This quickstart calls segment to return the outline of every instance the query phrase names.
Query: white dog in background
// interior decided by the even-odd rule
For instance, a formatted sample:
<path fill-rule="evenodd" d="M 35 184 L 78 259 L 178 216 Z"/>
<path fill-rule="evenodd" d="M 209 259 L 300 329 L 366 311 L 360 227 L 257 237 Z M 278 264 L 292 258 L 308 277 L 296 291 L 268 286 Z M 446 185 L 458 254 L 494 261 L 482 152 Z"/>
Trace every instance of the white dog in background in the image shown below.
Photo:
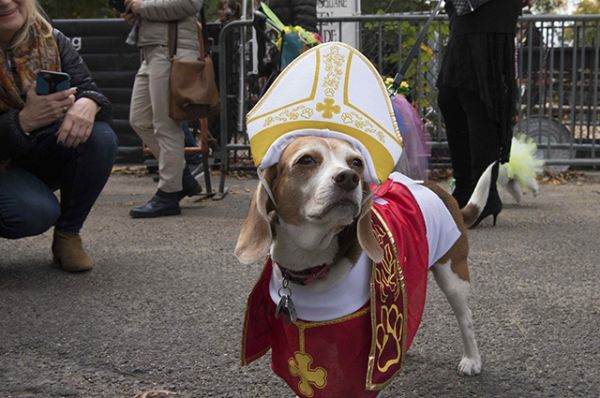
<path fill-rule="evenodd" d="M 520 135 L 512 139 L 511 153 L 509 162 L 501 165 L 499 171 L 497 183 L 509 193 L 519 205 L 522 199 L 524 190 L 529 190 L 535 197 L 539 192 L 539 185 L 537 181 L 537 176 L 542 175 L 543 169 L 544 161 L 536 158 L 537 146 L 531 138 L 524 135 Z"/>

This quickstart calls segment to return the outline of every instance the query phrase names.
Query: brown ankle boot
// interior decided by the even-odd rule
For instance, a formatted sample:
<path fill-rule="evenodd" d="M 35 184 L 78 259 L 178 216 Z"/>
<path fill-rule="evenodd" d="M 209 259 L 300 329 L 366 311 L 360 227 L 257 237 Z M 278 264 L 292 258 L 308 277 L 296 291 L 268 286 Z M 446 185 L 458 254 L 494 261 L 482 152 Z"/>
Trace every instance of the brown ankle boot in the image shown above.
<path fill-rule="evenodd" d="M 53 238 L 52 249 L 54 263 L 59 266 L 65 271 L 70 272 L 79 272 L 91 270 L 94 267 L 94 263 L 91 257 L 84 251 L 81 239 L 79 235 L 55 230 Z"/>

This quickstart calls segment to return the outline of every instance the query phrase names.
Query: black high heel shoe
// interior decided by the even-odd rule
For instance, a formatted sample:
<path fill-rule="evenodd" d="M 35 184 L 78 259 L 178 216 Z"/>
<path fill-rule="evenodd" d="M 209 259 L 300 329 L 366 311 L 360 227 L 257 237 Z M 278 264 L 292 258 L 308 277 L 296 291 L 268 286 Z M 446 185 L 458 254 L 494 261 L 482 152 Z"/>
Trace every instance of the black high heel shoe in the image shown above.
<path fill-rule="evenodd" d="M 466 188 L 462 188 L 456 187 L 452 193 L 452 195 L 456 200 L 458 204 L 461 209 L 465 207 L 473 193 L 473 187 Z"/>
<path fill-rule="evenodd" d="M 486 218 L 491 215 L 493 216 L 493 226 L 496 227 L 497 215 L 501 212 L 503 207 L 502 202 L 497 192 L 498 191 L 491 191 L 489 195 L 487 203 L 482 212 L 476 221 L 468 228 L 472 229 L 476 227 L 482 221 Z"/>

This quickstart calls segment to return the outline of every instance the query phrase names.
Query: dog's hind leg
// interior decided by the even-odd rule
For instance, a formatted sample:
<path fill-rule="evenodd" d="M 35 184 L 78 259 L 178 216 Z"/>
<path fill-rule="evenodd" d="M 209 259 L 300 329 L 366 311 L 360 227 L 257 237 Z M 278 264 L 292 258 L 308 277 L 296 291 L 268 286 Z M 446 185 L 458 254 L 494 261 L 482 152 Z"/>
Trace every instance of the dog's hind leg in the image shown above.
<path fill-rule="evenodd" d="M 470 289 L 467 266 L 465 258 L 457 261 L 453 259 L 452 264 L 448 263 L 444 264 L 438 263 L 431 269 L 433 273 L 437 283 L 449 302 L 457 319 L 463 342 L 463 356 L 458 366 L 458 374 L 472 376 L 480 373 L 481 369 L 481 359 L 475 338 L 473 325 L 472 314 L 467 302 Z"/>
<path fill-rule="evenodd" d="M 523 195 L 521 187 L 519 183 L 516 179 L 510 179 L 507 184 L 506 186 L 507 190 L 515 200 L 517 204 L 520 204 Z"/>

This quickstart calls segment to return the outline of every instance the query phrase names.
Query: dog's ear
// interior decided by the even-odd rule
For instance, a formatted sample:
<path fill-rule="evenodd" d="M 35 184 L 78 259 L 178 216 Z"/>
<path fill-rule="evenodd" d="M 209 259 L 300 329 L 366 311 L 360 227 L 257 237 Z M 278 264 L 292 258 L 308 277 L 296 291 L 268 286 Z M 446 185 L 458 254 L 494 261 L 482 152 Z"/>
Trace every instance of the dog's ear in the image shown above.
<path fill-rule="evenodd" d="M 372 201 L 370 200 L 363 205 L 362 209 L 357 222 L 357 235 L 360 246 L 371 260 L 377 263 L 382 261 L 384 254 L 374 233 L 371 222 L 371 215 Z"/>
<path fill-rule="evenodd" d="M 250 264 L 265 256 L 268 252 L 272 239 L 272 232 L 268 214 L 269 208 L 273 206 L 265 189 L 259 181 L 255 194 L 252 198 L 248 214 L 241 230 L 234 252 L 239 261 L 245 264 Z M 265 176 L 266 181 L 272 181 L 274 169 L 269 169 Z"/>

